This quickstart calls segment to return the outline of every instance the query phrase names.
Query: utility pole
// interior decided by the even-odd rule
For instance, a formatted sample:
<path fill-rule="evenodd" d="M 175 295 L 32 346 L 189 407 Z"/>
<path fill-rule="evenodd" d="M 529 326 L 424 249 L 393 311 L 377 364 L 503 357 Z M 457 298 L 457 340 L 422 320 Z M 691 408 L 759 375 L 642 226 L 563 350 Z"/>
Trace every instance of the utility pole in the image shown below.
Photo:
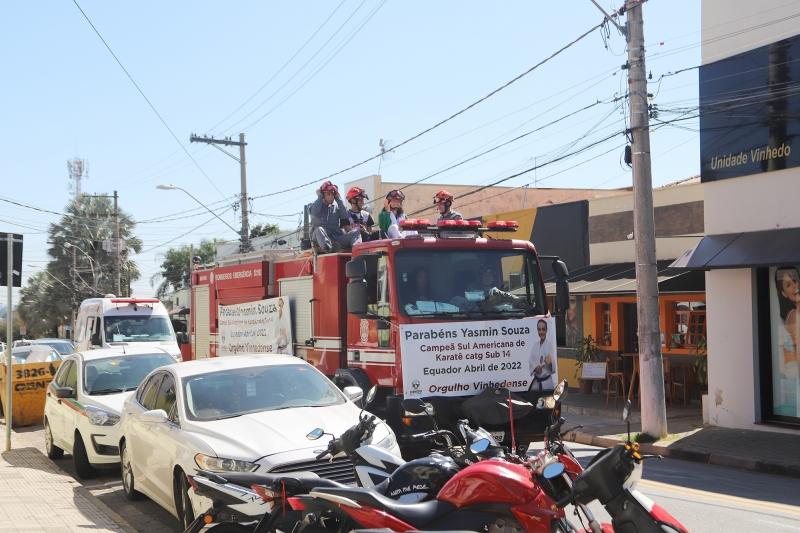
<path fill-rule="evenodd" d="M 200 142 L 208 144 L 218 149 L 236 161 L 240 163 L 240 185 L 241 189 L 240 200 L 242 223 L 240 242 L 240 252 L 245 253 L 252 250 L 249 235 L 248 208 L 248 203 L 249 199 L 247 195 L 245 145 L 247 145 L 244 133 L 239 133 L 239 141 L 235 141 L 228 137 L 219 139 L 213 137 L 201 137 L 194 134 L 190 134 L 190 142 Z M 239 146 L 239 157 L 237 157 L 216 145 L 235 146 Z"/>
<path fill-rule="evenodd" d="M 114 264 L 115 286 L 115 295 L 124 296 L 121 291 L 121 247 L 119 231 L 118 193 L 115 189 L 113 196 L 114 204 Z"/>
<path fill-rule="evenodd" d="M 71 274 L 72 288 L 72 298 L 71 307 L 72 311 L 71 320 L 71 337 L 74 342 L 76 339 L 76 333 L 75 329 L 76 323 L 76 311 L 78 303 L 77 294 L 77 263 L 75 246 L 71 247 L 72 257 L 72 270 Z"/>
<path fill-rule="evenodd" d="M 642 0 L 626 0 L 625 5 L 627 16 L 626 32 L 628 53 L 630 120 L 632 139 L 633 188 L 634 194 L 634 233 L 636 260 L 638 335 L 642 432 L 661 439 L 668 434 L 667 424 L 659 320 L 659 304 L 651 168 L 649 120 L 643 27 Z"/>

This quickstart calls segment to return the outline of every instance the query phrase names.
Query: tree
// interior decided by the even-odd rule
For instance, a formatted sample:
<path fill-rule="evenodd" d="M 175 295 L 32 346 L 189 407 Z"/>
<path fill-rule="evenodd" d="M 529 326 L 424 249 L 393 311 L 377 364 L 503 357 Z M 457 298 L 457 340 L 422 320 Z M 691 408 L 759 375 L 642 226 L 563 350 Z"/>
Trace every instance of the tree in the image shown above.
<path fill-rule="evenodd" d="M 250 228 L 250 239 L 265 236 L 273 235 L 279 233 L 280 230 L 277 224 L 258 224 Z"/>
<path fill-rule="evenodd" d="M 43 271 L 30 278 L 26 287 L 22 289 L 19 310 L 21 317 L 32 331 L 51 333 L 60 325 L 69 323 L 72 313 L 84 299 L 116 292 L 114 273 L 115 256 L 105 244 L 112 241 L 114 234 L 113 202 L 110 198 L 84 195 L 70 202 L 65 209 L 65 214 L 58 223 L 49 224 L 48 254 L 52 258 Z M 129 215 L 120 210 L 119 223 L 119 233 L 123 246 L 120 265 L 122 291 L 140 277 L 139 269 L 128 255 L 141 251 L 142 241 L 133 235 L 134 223 Z"/>
<path fill-rule="evenodd" d="M 223 241 L 214 240 L 203 240 L 198 247 L 191 248 L 187 245 L 176 248 L 170 248 L 166 253 L 161 266 L 161 271 L 152 276 L 150 281 L 152 286 L 158 283 L 155 296 L 162 299 L 171 290 L 177 290 L 189 286 L 191 272 L 189 268 L 191 256 L 199 256 L 201 264 L 212 263 L 215 257 L 217 244 Z"/>

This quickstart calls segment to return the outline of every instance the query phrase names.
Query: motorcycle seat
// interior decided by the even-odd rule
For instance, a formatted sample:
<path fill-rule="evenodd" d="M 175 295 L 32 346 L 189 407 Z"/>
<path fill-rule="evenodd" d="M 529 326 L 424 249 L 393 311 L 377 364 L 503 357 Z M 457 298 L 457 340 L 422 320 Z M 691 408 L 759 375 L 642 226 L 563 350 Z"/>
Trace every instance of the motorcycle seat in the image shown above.
<path fill-rule="evenodd" d="M 246 487 L 256 484 L 275 489 L 285 488 L 286 492 L 290 494 L 299 494 L 306 493 L 317 487 L 335 488 L 347 486 L 330 479 L 321 478 L 316 474 L 312 472 L 278 473 L 254 473 L 234 472 L 214 473 L 200 470 L 198 474 L 218 483 L 229 483 Z"/>
<path fill-rule="evenodd" d="M 320 487 L 314 489 L 313 493 L 328 494 L 343 497 L 373 508 L 384 511 L 416 528 L 420 528 L 453 511 L 456 507 L 451 504 L 440 500 L 432 500 L 416 503 L 402 503 L 381 494 L 372 489 L 346 487 L 342 488 L 334 487 Z"/>

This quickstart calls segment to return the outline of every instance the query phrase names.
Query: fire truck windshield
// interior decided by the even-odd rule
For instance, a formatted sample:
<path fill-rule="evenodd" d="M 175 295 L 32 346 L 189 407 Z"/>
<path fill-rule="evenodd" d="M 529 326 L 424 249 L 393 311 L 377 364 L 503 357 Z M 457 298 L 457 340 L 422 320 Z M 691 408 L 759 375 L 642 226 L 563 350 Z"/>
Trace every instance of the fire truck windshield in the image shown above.
<path fill-rule="evenodd" d="M 500 316 L 531 316 L 545 313 L 543 284 L 540 277 L 535 256 L 524 250 L 474 250 L 444 249 L 435 251 L 402 250 L 396 254 L 396 273 L 400 307 L 407 316 L 430 316 L 459 318 L 477 316 L 493 317 Z"/>

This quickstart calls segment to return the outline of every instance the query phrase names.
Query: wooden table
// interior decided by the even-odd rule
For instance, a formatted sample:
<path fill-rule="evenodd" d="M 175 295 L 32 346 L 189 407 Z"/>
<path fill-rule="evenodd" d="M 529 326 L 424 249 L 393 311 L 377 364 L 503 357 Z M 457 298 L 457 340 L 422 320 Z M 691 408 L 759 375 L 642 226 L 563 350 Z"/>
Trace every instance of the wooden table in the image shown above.
<path fill-rule="evenodd" d="M 627 399 L 632 401 L 635 386 L 640 372 L 639 353 L 624 353 L 620 355 L 623 357 L 632 359 L 633 365 Z M 671 363 L 669 354 L 662 353 L 662 364 L 663 366 L 662 371 L 664 376 L 668 375 Z M 669 391 L 665 390 L 665 394 L 669 395 Z"/>

